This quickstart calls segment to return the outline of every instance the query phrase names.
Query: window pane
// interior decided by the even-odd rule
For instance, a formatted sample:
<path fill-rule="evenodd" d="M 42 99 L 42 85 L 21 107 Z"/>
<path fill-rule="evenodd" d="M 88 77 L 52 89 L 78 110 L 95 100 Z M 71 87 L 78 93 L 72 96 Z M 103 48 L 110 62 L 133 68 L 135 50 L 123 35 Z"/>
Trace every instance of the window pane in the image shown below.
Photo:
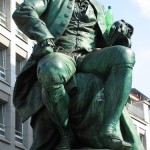
<path fill-rule="evenodd" d="M 4 106 L 1 102 L 0 104 L 0 135 L 3 135 L 4 137 L 5 132 L 4 119 Z"/>
<path fill-rule="evenodd" d="M 0 124 L 3 124 L 4 123 L 3 116 L 3 106 L 4 105 L 0 104 Z"/>
<path fill-rule="evenodd" d="M 5 50 L 1 50 L 0 48 L 0 66 L 4 68 L 5 68 L 5 64 L 6 52 Z"/>
<path fill-rule="evenodd" d="M 0 50 L 0 66 L 4 67 L 3 66 L 3 59 L 2 50 Z"/>
<path fill-rule="evenodd" d="M 145 134 L 141 134 L 140 132 L 140 138 L 143 145 L 146 150 L 146 138 Z"/>
<path fill-rule="evenodd" d="M 16 110 L 16 119 L 15 130 L 22 133 L 22 120 L 20 116 Z"/>
<path fill-rule="evenodd" d="M 18 60 L 16 60 L 16 75 L 18 75 L 19 74 L 21 69 L 20 68 L 20 61 Z"/>
<path fill-rule="evenodd" d="M 15 117 L 16 117 L 15 124 L 15 140 L 18 142 L 22 143 L 23 141 L 23 128 L 22 119 L 16 110 Z"/>
<path fill-rule="evenodd" d="M 4 13 L 5 9 L 5 0 L 0 0 L 0 12 Z"/>
<path fill-rule="evenodd" d="M 25 59 L 18 54 L 16 52 L 16 75 L 17 75 L 21 72 L 21 68 L 22 69 L 24 65 Z"/>

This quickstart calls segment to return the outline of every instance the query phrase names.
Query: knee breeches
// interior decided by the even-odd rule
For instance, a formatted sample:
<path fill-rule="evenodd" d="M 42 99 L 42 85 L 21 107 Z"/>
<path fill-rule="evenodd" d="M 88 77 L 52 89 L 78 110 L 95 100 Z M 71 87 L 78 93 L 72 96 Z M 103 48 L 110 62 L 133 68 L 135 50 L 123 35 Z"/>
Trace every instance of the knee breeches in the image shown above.
<path fill-rule="evenodd" d="M 72 76 L 75 73 L 76 69 L 76 64 L 73 58 L 64 54 L 55 52 L 56 53 L 52 53 L 48 55 L 47 55 L 40 60 L 37 67 L 37 75 L 38 79 L 43 86 L 47 88 L 48 88 L 59 85 L 60 84 L 65 84 Z"/>
<path fill-rule="evenodd" d="M 112 68 L 116 66 L 123 67 L 133 67 L 135 62 L 135 57 L 134 52 L 130 49 L 126 47 L 122 46 L 111 46 L 113 47 L 109 47 L 95 51 L 86 55 L 82 60 L 80 64 L 80 66 L 76 66 L 75 60 L 71 57 L 64 54 L 55 52 L 45 56 L 39 61 L 37 69 L 37 75 L 38 79 L 44 86 L 48 88 L 49 87 L 56 86 L 60 84 L 65 84 L 73 75 L 76 71 L 76 67 L 79 68 L 81 72 L 85 72 L 90 73 L 99 74 L 102 76 L 108 75 L 111 69 Z"/>

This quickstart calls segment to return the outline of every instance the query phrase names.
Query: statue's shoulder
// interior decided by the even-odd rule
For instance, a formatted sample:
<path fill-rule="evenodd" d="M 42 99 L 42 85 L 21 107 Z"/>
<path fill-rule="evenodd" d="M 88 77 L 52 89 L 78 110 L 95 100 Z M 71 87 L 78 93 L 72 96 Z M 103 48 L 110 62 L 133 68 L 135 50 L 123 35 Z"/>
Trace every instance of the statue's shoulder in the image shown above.
<path fill-rule="evenodd" d="M 102 4 L 97 0 L 90 0 L 90 1 L 94 6 L 97 10 L 99 12 L 106 13 L 104 5 Z"/>

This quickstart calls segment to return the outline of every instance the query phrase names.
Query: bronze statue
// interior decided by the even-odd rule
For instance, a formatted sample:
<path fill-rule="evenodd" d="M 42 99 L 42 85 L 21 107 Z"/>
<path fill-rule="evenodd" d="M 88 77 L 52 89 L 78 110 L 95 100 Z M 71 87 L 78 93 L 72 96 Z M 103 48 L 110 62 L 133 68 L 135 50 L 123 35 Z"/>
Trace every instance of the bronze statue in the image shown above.
<path fill-rule="evenodd" d="M 82 95 L 78 88 L 80 86 L 75 84 L 75 75 L 79 73 L 83 73 L 85 74 L 92 73 L 94 77 L 96 76 L 102 81 L 104 89 L 104 96 L 103 117 L 99 130 L 98 139 L 100 144 L 97 145 L 93 143 L 93 148 L 103 148 L 120 149 L 123 147 L 130 147 L 131 145 L 119 137 L 116 133 L 116 127 L 128 98 L 130 92 L 132 79 L 132 71 L 135 61 L 134 52 L 130 49 L 131 45 L 131 36 L 133 32 L 133 27 L 123 20 L 115 22 L 112 26 L 109 35 L 106 31 L 105 18 L 105 12 L 103 6 L 95 0 L 26 0 L 19 6 L 13 14 L 13 18 L 19 29 L 25 33 L 30 38 L 37 41 L 37 45 L 33 48 L 33 53 L 20 74 L 17 79 L 14 91 L 14 104 L 17 110 L 21 115 L 24 121 L 44 107 L 44 111 L 47 111 L 51 119 L 51 123 L 47 124 L 56 128 L 50 132 L 56 131 L 55 134 L 59 134 L 60 136 L 59 144 L 57 144 L 56 149 L 69 149 L 73 148 L 73 127 L 70 115 L 72 111 L 68 112 L 69 105 L 71 105 L 75 102 L 69 101 L 75 97 Z M 49 142 L 43 139 L 42 144 L 35 148 L 36 143 L 38 139 L 34 141 L 31 150 L 39 149 L 46 150 L 48 149 L 43 147 Z M 32 94 L 37 91 L 36 87 L 40 86 L 42 92 L 37 94 Z M 35 123 L 33 123 L 33 129 L 36 133 L 38 128 L 34 127 Z M 49 137 L 53 141 L 55 138 L 55 143 L 59 141 L 54 137 Z M 35 101 L 38 99 L 43 99 L 40 101 Z M 82 140 L 83 144 L 86 140 Z M 40 132 L 45 135 L 46 133 Z M 32 110 L 30 109 L 32 104 Z"/>

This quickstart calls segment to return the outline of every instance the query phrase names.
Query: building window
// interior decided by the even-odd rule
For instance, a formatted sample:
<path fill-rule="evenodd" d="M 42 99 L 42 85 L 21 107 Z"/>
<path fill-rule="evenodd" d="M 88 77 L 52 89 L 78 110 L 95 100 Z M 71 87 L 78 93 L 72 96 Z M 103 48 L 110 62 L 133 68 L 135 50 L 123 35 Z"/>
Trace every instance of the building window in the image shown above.
<path fill-rule="evenodd" d="M 26 59 L 20 56 L 20 55 L 16 53 L 16 76 L 18 76 L 21 71 L 21 69 L 22 69 L 24 65 L 26 60 L 24 60 Z"/>
<path fill-rule="evenodd" d="M 4 136 L 5 132 L 4 118 L 4 104 L 2 103 L 0 103 L 0 135 Z"/>
<path fill-rule="evenodd" d="M 143 145 L 146 150 L 146 135 L 141 133 L 140 134 L 140 138 Z"/>
<path fill-rule="evenodd" d="M 16 27 L 16 33 L 17 37 L 18 37 L 23 40 L 27 42 L 27 37 L 22 31 L 17 28 L 19 27 Z"/>
<path fill-rule="evenodd" d="M 0 12 L 5 13 L 5 0 L 0 0 Z"/>
<path fill-rule="evenodd" d="M 19 115 L 17 111 L 15 113 L 15 120 L 16 118 L 15 123 L 15 140 L 20 143 L 23 143 L 23 128 L 22 119 L 20 115 Z"/>
<path fill-rule="evenodd" d="M 0 79 L 5 79 L 6 77 L 6 72 L 5 74 L 6 66 L 6 50 L 4 49 L 0 49 Z"/>
<path fill-rule="evenodd" d="M 5 0 L 0 0 L 0 23 L 6 26 L 6 18 L 5 11 L 6 9 Z"/>

